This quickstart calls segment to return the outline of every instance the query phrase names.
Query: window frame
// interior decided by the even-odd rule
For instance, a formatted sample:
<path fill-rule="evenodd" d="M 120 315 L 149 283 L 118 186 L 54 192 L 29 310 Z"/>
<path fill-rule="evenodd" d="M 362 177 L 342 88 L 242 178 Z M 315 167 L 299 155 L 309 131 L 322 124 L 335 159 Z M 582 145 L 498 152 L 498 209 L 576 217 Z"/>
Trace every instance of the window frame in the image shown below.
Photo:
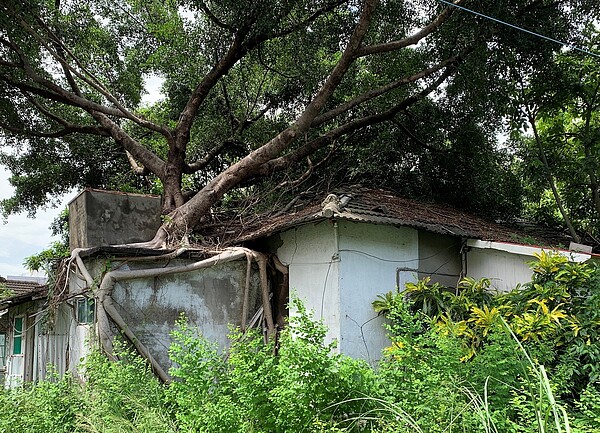
<path fill-rule="evenodd" d="M 94 298 L 82 297 L 78 297 L 75 302 L 75 310 L 76 320 L 78 324 L 83 325 L 90 325 L 94 324 L 96 315 L 96 303 Z"/>
<path fill-rule="evenodd" d="M 12 339 L 11 356 L 24 356 L 24 348 L 25 326 L 25 315 L 14 316 L 12 322 Z M 20 330 L 17 326 L 17 321 L 20 321 Z M 17 340 L 18 342 L 18 353 L 17 350 Z"/>
<path fill-rule="evenodd" d="M 4 370 L 6 366 L 6 360 L 8 353 L 8 336 L 6 332 L 0 332 L 0 370 Z"/>

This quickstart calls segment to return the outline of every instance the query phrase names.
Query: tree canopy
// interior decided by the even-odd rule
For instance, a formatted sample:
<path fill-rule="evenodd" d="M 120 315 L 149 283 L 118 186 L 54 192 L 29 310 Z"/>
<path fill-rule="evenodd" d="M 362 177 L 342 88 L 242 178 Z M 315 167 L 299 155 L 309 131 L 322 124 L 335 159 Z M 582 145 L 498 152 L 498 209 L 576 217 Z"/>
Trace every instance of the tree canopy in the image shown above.
<path fill-rule="evenodd" d="M 515 130 L 514 140 L 516 147 L 521 154 L 521 168 L 527 187 L 525 196 L 527 214 L 535 219 L 564 224 L 568 227 L 574 239 L 598 244 L 597 236 L 600 232 L 600 191 L 598 177 L 598 170 L 600 166 L 600 57 L 571 52 L 564 52 L 558 54 L 546 73 L 529 82 L 520 82 L 520 103 L 518 112 L 531 128 L 532 133 L 527 136 Z M 597 50 L 600 31 L 591 25 L 583 33 L 585 46 L 592 50 Z"/>
<path fill-rule="evenodd" d="M 1 203 L 4 213 L 31 211 L 74 185 L 163 192 L 166 218 L 151 246 L 159 246 L 202 225 L 210 208 L 236 188 L 294 185 L 321 180 L 386 182 L 408 193 L 443 199 L 475 211 L 500 214 L 519 211 L 520 186 L 517 178 L 509 173 L 510 156 L 497 148 L 497 137 L 520 88 L 512 72 L 518 64 L 524 83 L 548 68 L 560 47 L 519 30 L 434 0 L 260 0 L 83 1 L 7 0 L 0 7 L 0 127 L 5 146 L 0 161 L 10 168 L 16 196 Z M 585 25 L 598 18 L 596 2 L 535 0 L 487 2 L 458 0 L 453 3 L 533 31 L 576 43 Z M 161 79 L 163 99 L 153 104 L 141 103 L 149 76 Z"/>

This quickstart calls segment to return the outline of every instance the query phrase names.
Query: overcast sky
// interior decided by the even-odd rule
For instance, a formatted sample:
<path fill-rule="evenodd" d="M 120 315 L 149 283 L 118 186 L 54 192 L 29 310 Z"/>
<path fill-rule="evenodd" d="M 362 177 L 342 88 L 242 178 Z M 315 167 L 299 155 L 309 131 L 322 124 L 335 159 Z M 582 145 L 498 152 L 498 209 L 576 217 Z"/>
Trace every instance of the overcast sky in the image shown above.
<path fill-rule="evenodd" d="M 52 238 L 49 226 L 62 209 L 72 197 L 64 197 L 62 206 L 58 209 L 39 210 L 34 219 L 28 218 L 26 214 L 13 215 L 9 217 L 7 223 L 0 221 L 0 276 L 31 276 L 32 274 L 24 268 L 22 264 L 25 257 L 39 252 L 44 249 L 53 241 L 58 239 Z M 10 174 L 4 167 L 0 165 L 0 199 L 9 198 L 13 191 L 8 180 Z"/>

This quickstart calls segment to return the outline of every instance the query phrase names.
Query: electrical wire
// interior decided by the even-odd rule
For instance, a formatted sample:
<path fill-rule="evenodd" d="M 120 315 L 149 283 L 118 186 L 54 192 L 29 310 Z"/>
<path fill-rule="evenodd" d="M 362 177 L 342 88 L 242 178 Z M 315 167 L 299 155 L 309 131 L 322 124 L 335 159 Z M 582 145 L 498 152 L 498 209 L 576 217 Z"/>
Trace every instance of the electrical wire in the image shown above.
<path fill-rule="evenodd" d="M 600 58 L 600 54 L 594 53 L 590 51 L 565 42 L 532 31 L 487 15 L 467 8 L 453 3 L 449 1 L 445 0 L 436 0 L 439 2 L 446 5 L 457 8 L 475 15 L 495 22 L 506 26 L 526 33 L 569 48 L 595 57 Z"/>
<path fill-rule="evenodd" d="M 432 258 L 444 253 L 453 248 L 459 245 L 459 243 L 453 243 L 447 247 L 438 251 L 431 255 L 424 257 L 417 257 L 409 259 L 398 260 L 392 259 L 386 259 L 363 251 L 351 249 L 339 249 L 339 252 L 350 252 L 363 255 L 384 262 L 396 263 L 400 263 L 421 262 Z"/>

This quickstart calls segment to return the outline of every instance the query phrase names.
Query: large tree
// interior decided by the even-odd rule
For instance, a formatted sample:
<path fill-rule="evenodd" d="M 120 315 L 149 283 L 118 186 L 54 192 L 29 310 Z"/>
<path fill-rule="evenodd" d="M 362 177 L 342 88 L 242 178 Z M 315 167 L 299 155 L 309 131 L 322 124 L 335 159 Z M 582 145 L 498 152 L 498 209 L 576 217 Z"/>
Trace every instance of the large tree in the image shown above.
<path fill-rule="evenodd" d="M 0 125 L 8 150 L 1 161 L 11 169 L 17 196 L 2 203 L 5 213 L 35 208 L 47 201 L 47 195 L 75 185 L 101 185 L 157 179 L 164 195 L 165 222 L 149 246 L 160 246 L 200 226 L 210 209 L 230 191 L 299 164 L 329 148 L 392 125 L 414 142 L 419 142 L 410 129 L 411 109 L 426 101 L 446 107 L 435 112 L 471 114 L 470 124 L 483 132 L 491 119 L 501 119 L 512 77 L 505 73 L 508 52 L 522 53 L 520 60 L 535 70 L 550 60 L 554 47 L 520 32 L 438 1 L 366 0 L 166 0 L 161 2 L 134 0 L 110 1 L 6 0 L 0 6 Z M 463 5 L 532 30 L 565 38 L 594 12 L 583 3 L 539 0 L 487 2 L 456 0 L 453 5 Z M 140 105 L 146 78 L 153 76 L 163 79 L 164 100 L 152 106 Z M 449 134 L 437 138 L 442 148 L 452 141 Z M 134 181 L 125 171 L 141 177 Z"/>
<path fill-rule="evenodd" d="M 582 31 L 582 43 L 590 53 L 568 51 L 557 54 L 553 63 L 549 65 L 545 73 L 528 80 L 518 79 L 520 97 L 515 101 L 517 118 L 525 122 L 525 131 L 519 128 L 518 121 L 513 136 L 515 145 L 522 156 L 521 169 L 527 184 L 527 212 L 533 217 L 550 222 L 557 220 L 562 221 L 575 241 L 583 240 L 597 245 L 600 232 L 600 185 L 598 180 L 600 163 L 600 54 L 596 52 L 600 35 L 595 23 Z M 522 77 L 522 71 L 515 71 L 518 77 Z"/>

